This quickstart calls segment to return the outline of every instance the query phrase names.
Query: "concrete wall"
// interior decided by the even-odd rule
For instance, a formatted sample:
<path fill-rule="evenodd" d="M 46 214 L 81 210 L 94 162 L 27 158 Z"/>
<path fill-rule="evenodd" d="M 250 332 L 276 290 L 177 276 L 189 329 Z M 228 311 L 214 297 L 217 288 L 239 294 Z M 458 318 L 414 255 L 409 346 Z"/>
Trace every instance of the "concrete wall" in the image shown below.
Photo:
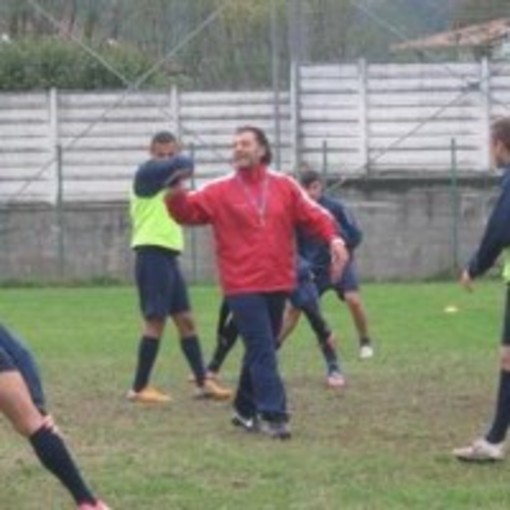
<path fill-rule="evenodd" d="M 340 194 L 354 211 L 364 231 L 365 239 L 357 255 L 363 278 L 380 280 L 428 278 L 443 275 L 452 269 L 456 259 L 463 264 L 478 241 L 497 190 L 495 178 L 463 178 L 458 181 L 457 196 L 447 180 L 439 177 L 434 179 L 361 179 L 344 182 Z M 126 204 L 121 202 L 93 203 L 66 203 L 60 215 L 47 205 L 20 204 L 0 209 L 0 280 L 84 280 L 95 278 L 131 279 L 133 258 L 129 245 L 129 224 Z M 187 249 L 183 259 L 183 266 L 189 279 L 202 282 L 215 280 L 213 249 L 209 229 L 188 229 Z"/>
<path fill-rule="evenodd" d="M 358 252 L 359 265 L 364 277 L 377 280 L 396 279 L 400 280 L 442 277 L 452 272 L 456 273 L 455 267 L 463 266 L 476 247 L 497 193 L 497 185 L 494 178 L 465 178 L 458 181 L 458 187 L 454 190 L 446 179 L 439 178 L 433 179 L 428 178 L 419 181 L 402 179 L 371 180 L 346 183 L 341 194 L 345 202 L 351 206 L 363 228 L 365 240 Z"/>
<path fill-rule="evenodd" d="M 196 163 L 196 180 L 199 185 L 229 169 L 233 130 L 244 124 L 254 124 L 266 130 L 279 161 L 279 170 L 295 171 L 304 163 L 354 177 L 399 173 L 410 176 L 448 172 L 453 163 L 459 171 L 483 174 L 489 167 L 489 127 L 491 119 L 509 113 L 510 93 L 510 63 L 485 60 L 479 63 L 355 64 L 304 65 L 292 73 L 291 88 L 278 96 L 278 104 L 272 91 L 196 92 L 179 90 L 136 92 L 123 90 L 85 93 L 60 91 L 0 94 L 0 203 L 27 202 L 100 202 L 125 199 L 129 192 L 134 169 L 146 158 L 149 140 L 156 130 L 171 129 L 181 138 L 186 151 L 193 153 Z"/>

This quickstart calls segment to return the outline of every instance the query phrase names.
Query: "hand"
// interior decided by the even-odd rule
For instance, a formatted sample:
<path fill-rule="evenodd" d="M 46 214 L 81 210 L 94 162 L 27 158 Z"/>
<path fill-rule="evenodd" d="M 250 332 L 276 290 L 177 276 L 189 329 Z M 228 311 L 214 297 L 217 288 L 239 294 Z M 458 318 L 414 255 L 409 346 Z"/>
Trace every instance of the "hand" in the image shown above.
<path fill-rule="evenodd" d="M 185 192 L 186 188 L 185 184 L 185 180 L 190 174 L 182 170 L 178 170 L 167 180 L 166 185 L 166 198 L 171 199 L 177 195 Z"/>
<path fill-rule="evenodd" d="M 331 280 L 334 282 L 338 281 L 342 275 L 345 266 L 349 259 L 349 253 L 344 242 L 341 238 L 334 238 L 330 245 L 331 261 L 331 270 L 330 268 Z"/>
<path fill-rule="evenodd" d="M 192 168 L 180 168 L 182 169 L 175 170 L 172 174 L 167 180 L 165 184 L 167 188 L 171 190 L 174 189 L 183 189 L 183 181 L 188 178 L 192 175 Z"/>
<path fill-rule="evenodd" d="M 461 286 L 465 288 L 466 291 L 471 292 L 474 290 L 473 285 L 473 281 L 468 271 L 469 270 L 464 270 L 461 275 L 459 282 Z"/>

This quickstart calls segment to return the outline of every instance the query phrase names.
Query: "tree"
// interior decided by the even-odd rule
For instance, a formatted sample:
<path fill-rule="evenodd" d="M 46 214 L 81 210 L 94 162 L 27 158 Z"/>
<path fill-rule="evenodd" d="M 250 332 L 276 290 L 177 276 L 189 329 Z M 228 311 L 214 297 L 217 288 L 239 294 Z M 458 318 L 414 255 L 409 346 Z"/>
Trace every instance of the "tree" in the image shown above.
<path fill-rule="evenodd" d="M 467 25 L 485 22 L 504 17 L 510 17 L 510 3 L 506 0 L 458 0 L 455 4 L 453 11 L 452 24 L 452 28 L 459 28 Z"/>

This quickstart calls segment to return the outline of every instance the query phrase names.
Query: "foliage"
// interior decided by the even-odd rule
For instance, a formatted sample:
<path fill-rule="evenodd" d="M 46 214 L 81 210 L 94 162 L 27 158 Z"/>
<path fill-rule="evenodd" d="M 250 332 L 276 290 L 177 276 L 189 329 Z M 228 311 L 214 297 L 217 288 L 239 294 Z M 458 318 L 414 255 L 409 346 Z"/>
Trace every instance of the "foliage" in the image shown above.
<path fill-rule="evenodd" d="M 144 59 L 150 61 L 167 60 L 161 75 L 149 81 L 150 86 L 169 83 L 162 75 L 179 76 L 182 82 L 195 89 L 230 89 L 265 88 L 270 87 L 274 60 L 278 56 L 283 87 L 287 79 L 291 55 L 299 44 L 303 58 L 320 62 L 353 60 L 364 58 L 374 61 L 396 60 L 401 56 L 391 52 L 391 45 L 404 39 L 411 39 L 456 26 L 509 14 L 508 0 L 364 0 L 359 2 L 350 0 L 131 0 L 5 0 L 0 5 L 0 20 L 5 20 L 2 30 L 14 41 L 22 41 L 26 38 L 57 36 L 72 46 L 69 36 L 110 53 L 112 43 L 122 55 L 108 55 L 111 63 L 132 79 L 144 69 Z M 78 70 L 68 64 L 58 68 L 60 78 L 52 77 L 53 81 L 63 80 L 74 88 L 86 81 L 80 88 L 91 88 L 103 84 L 107 87 L 119 85 L 119 80 L 82 56 Z M 11 72 L 14 78 L 3 82 L 39 86 L 48 79 L 35 77 L 46 65 L 38 66 L 36 59 L 27 58 L 27 70 L 20 69 L 14 56 L 7 55 L 6 72 Z M 210 16 L 215 18 L 207 27 L 188 40 L 188 36 Z M 293 17 L 293 7 L 299 4 L 302 17 Z M 272 34 L 271 25 L 272 15 L 276 22 L 276 31 Z M 55 68 L 54 59 L 49 58 L 51 70 Z M 134 49 L 145 57 L 134 57 Z M 174 52 L 185 41 L 181 49 Z"/>
<path fill-rule="evenodd" d="M 510 5 L 508 0 L 457 0 L 452 19 L 452 27 L 460 27 L 471 24 L 480 23 L 503 17 L 510 17 Z"/>
<path fill-rule="evenodd" d="M 0 44 L 0 90 L 20 90 L 43 89 L 54 87 L 65 89 L 108 89 L 125 87 L 125 83 L 102 64 L 98 59 L 87 53 L 80 47 L 65 40 L 49 37 L 25 38 L 12 43 Z M 131 48 L 106 45 L 95 49 L 99 55 L 130 82 L 134 80 L 147 71 L 153 64 L 147 57 L 137 50 Z M 143 86 L 156 87 L 169 86 L 171 79 L 159 72 L 150 76 Z"/>

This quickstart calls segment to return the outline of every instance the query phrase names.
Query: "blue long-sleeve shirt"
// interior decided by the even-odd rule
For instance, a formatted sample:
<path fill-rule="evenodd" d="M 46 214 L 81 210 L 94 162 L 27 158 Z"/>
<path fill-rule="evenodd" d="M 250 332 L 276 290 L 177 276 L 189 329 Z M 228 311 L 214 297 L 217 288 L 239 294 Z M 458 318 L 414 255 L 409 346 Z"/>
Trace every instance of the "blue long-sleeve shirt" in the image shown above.
<path fill-rule="evenodd" d="M 503 249 L 510 246 L 510 165 L 503 168 L 504 173 L 501 182 L 501 192 L 491 213 L 479 246 L 469 262 L 467 268 L 469 275 L 473 278 L 481 275 L 489 269 L 493 265 Z"/>
<path fill-rule="evenodd" d="M 147 198 L 155 195 L 168 185 L 174 175 L 178 172 L 187 170 L 191 173 L 194 166 L 193 161 L 188 157 L 182 155 L 178 155 L 167 159 L 151 159 L 141 165 L 136 172 L 134 179 L 133 190 L 136 196 Z"/>
<path fill-rule="evenodd" d="M 354 216 L 339 199 L 333 198 L 323 194 L 318 200 L 318 203 L 332 214 L 338 224 L 341 235 L 345 242 L 348 249 L 352 251 L 362 242 L 362 232 Z"/>
<path fill-rule="evenodd" d="M 340 200 L 323 195 L 318 200 L 319 204 L 330 212 L 336 221 L 339 232 L 344 240 L 349 251 L 352 252 L 360 243 L 362 239 L 362 233 L 356 221 L 353 216 L 347 209 Z M 311 265 L 314 271 L 329 268 L 331 263 L 330 247 L 321 241 L 298 230 L 297 238 L 299 254 L 307 260 Z"/>

